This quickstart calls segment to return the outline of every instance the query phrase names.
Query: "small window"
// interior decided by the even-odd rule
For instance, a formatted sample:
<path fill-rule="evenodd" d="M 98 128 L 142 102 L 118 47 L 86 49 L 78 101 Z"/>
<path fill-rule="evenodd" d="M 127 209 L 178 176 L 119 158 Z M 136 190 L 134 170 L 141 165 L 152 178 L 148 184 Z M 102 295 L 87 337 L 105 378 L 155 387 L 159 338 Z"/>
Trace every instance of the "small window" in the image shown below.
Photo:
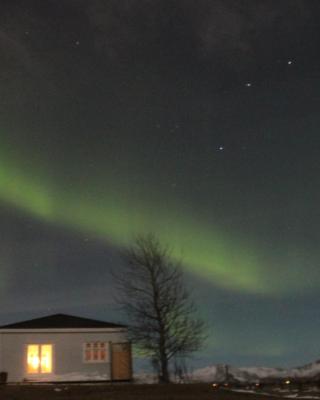
<path fill-rule="evenodd" d="M 86 363 L 101 363 L 108 362 L 109 356 L 108 351 L 108 347 L 107 343 L 103 342 L 88 342 L 90 343 L 85 343 L 83 347 L 83 361 Z"/>
<path fill-rule="evenodd" d="M 27 372 L 30 374 L 46 374 L 52 372 L 52 344 L 31 344 L 27 346 Z"/>

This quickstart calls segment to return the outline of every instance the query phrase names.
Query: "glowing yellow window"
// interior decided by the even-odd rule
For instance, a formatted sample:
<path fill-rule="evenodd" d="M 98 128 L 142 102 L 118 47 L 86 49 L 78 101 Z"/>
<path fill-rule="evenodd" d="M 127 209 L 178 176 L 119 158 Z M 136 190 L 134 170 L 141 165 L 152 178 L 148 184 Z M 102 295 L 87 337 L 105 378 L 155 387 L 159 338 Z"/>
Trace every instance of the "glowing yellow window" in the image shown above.
<path fill-rule="evenodd" d="M 44 374 L 52 372 L 52 345 L 50 344 L 39 345 L 37 344 L 27 345 L 27 369 L 28 373 L 33 374 Z"/>

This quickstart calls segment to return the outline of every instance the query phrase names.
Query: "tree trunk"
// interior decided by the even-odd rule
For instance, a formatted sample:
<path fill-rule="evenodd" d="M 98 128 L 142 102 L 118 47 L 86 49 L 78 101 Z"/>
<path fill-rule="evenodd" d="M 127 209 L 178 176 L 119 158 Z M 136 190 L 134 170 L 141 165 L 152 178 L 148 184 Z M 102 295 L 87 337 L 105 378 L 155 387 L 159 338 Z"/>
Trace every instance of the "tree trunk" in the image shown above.
<path fill-rule="evenodd" d="M 159 378 L 160 383 L 169 383 L 170 381 L 168 367 L 168 361 L 166 356 L 164 355 L 162 355 L 161 359 L 161 363 L 160 368 L 161 366 L 161 370 L 160 372 L 161 374 Z"/>

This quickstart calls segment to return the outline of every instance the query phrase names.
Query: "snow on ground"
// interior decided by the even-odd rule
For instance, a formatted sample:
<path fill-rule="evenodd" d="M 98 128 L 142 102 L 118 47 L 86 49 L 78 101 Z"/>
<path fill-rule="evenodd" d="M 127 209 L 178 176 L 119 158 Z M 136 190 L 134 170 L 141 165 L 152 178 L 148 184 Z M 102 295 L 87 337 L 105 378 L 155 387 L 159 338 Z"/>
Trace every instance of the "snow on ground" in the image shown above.
<path fill-rule="evenodd" d="M 137 373 L 139 374 L 134 374 L 133 381 L 134 379 L 134 383 L 141 384 L 150 384 L 157 383 L 158 381 L 156 374 L 154 374 L 142 371 L 143 372 Z"/>
<path fill-rule="evenodd" d="M 109 375 L 104 374 L 100 374 L 97 372 L 87 373 L 85 374 L 77 372 L 72 372 L 74 373 L 70 373 L 58 375 L 51 375 L 47 377 L 40 377 L 42 378 L 37 377 L 37 381 L 38 383 L 40 379 L 41 381 L 42 382 L 74 382 L 89 381 L 87 380 L 94 381 L 104 381 L 109 380 Z"/>
<path fill-rule="evenodd" d="M 311 399 L 315 399 L 319 400 L 320 398 L 319 396 L 308 396 L 296 394 L 291 394 L 293 395 L 287 395 L 282 397 L 288 398 L 301 399 L 306 399 L 304 400 Z"/>

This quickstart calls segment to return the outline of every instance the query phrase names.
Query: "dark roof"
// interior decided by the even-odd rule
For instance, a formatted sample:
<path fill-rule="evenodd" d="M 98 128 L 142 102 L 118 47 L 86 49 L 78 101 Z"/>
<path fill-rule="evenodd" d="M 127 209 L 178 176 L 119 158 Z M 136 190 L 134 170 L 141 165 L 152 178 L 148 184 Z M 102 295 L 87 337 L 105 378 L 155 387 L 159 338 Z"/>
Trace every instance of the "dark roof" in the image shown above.
<path fill-rule="evenodd" d="M 75 328 L 124 328 L 127 326 L 118 324 L 91 319 L 74 316 L 63 314 L 55 314 L 44 317 L 29 320 L 11 324 L 0 326 L 0 329 L 36 329 Z"/>

